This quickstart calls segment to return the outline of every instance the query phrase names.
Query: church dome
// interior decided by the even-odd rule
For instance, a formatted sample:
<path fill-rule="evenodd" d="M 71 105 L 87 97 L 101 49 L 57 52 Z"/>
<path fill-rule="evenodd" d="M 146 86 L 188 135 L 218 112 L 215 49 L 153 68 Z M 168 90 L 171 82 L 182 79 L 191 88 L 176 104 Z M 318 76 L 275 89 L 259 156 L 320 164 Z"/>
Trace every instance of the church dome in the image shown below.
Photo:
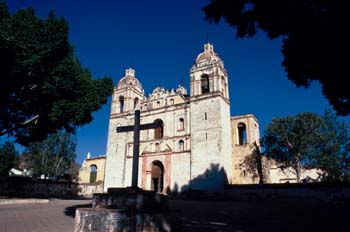
<path fill-rule="evenodd" d="M 125 88 L 129 86 L 133 86 L 137 88 L 142 91 L 143 89 L 141 84 L 137 78 L 135 76 L 135 70 L 131 68 L 125 70 L 125 76 L 119 81 L 117 85 L 117 89 Z"/>
<path fill-rule="evenodd" d="M 218 55 L 219 54 L 215 53 L 213 45 L 209 43 L 208 43 L 204 45 L 204 51 L 199 54 L 196 59 L 195 64 L 196 66 L 200 66 L 208 64 L 212 64 L 220 62 L 223 66 L 223 63 L 221 59 Z"/>

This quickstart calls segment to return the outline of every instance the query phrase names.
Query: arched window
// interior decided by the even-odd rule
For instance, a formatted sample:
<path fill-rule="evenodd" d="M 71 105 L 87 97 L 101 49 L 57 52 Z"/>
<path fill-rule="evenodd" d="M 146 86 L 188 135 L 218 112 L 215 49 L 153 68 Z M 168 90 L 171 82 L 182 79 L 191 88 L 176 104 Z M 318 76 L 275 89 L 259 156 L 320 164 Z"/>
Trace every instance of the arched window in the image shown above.
<path fill-rule="evenodd" d="M 237 126 L 238 130 L 239 144 L 240 145 L 248 144 L 247 143 L 247 138 L 246 125 L 243 123 L 239 123 Z"/>
<path fill-rule="evenodd" d="M 136 97 L 134 100 L 134 109 L 135 109 L 138 103 L 139 99 Z"/>
<path fill-rule="evenodd" d="M 123 113 L 124 111 L 124 98 L 125 97 L 121 96 L 119 98 L 119 105 L 120 113 Z"/>
<path fill-rule="evenodd" d="M 179 120 L 178 130 L 184 130 L 184 120 L 185 119 L 181 118 Z"/>
<path fill-rule="evenodd" d="M 174 103 L 174 99 L 172 97 L 170 100 L 170 104 L 173 105 Z"/>
<path fill-rule="evenodd" d="M 207 74 L 203 74 L 201 77 L 201 86 L 202 94 L 207 93 L 209 93 L 209 76 Z"/>
<path fill-rule="evenodd" d="M 156 103 L 158 108 L 159 106 L 160 108 L 160 101 L 158 101 Z"/>
<path fill-rule="evenodd" d="M 180 151 L 184 151 L 184 141 L 183 140 L 179 140 L 178 145 L 179 152 Z"/>
<path fill-rule="evenodd" d="M 160 149 L 160 147 L 159 143 L 156 143 L 155 146 L 155 150 L 157 153 Z"/>
<path fill-rule="evenodd" d="M 95 165 L 91 165 L 90 168 L 90 178 L 89 182 L 91 183 L 95 183 L 96 182 L 97 174 L 97 166 Z"/>
<path fill-rule="evenodd" d="M 158 127 L 154 129 L 154 139 L 159 139 L 163 138 L 164 133 L 163 131 L 164 127 L 163 129 L 164 126 L 163 121 L 159 119 L 155 120 L 156 123 L 158 123 Z"/>

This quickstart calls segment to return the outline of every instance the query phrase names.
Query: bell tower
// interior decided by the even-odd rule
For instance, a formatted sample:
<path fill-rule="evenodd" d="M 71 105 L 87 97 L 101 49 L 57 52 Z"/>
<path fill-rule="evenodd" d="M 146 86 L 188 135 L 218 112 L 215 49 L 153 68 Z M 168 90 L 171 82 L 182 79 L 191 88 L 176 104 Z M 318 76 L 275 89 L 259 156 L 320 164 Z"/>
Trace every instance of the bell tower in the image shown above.
<path fill-rule="evenodd" d="M 196 60 L 191 69 L 190 74 L 191 79 L 190 82 L 190 86 L 191 96 L 196 96 L 204 94 L 212 93 L 216 92 L 221 94 L 225 99 L 229 100 L 228 85 L 227 71 L 224 67 L 224 64 L 220 57 L 214 52 L 214 48 L 212 44 L 208 43 L 204 45 L 204 51 L 198 55 Z"/>
<path fill-rule="evenodd" d="M 111 114 L 119 114 L 127 112 L 133 111 L 144 98 L 144 91 L 140 83 L 135 76 L 135 70 L 131 68 L 125 70 L 125 75 L 118 83 L 114 90 L 112 98 L 112 105 Z"/>
<path fill-rule="evenodd" d="M 135 76 L 135 70 L 131 68 L 125 70 L 125 76 L 120 79 L 114 90 L 112 97 L 111 111 L 110 115 L 107 147 L 106 164 L 104 191 L 107 191 L 107 188 L 112 187 L 124 187 L 127 181 L 124 174 L 127 167 L 126 158 L 128 146 L 127 143 L 131 133 L 116 133 L 116 128 L 119 126 L 125 126 L 134 118 L 134 111 L 144 99 L 144 91 L 141 84 Z"/>
<path fill-rule="evenodd" d="M 228 88 L 228 79 L 226 70 L 223 62 L 214 49 L 212 44 L 208 43 L 204 45 L 204 51 L 198 55 L 190 71 L 190 84 L 191 134 L 191 188 L 196 189 L 205 189 L 217 191 L 223 189 L 225 183 L 230 183 L 232 175 L 232 157 L 231 134 L 229 128 L 231 128 L 230 119 L 230 106 Z"/>

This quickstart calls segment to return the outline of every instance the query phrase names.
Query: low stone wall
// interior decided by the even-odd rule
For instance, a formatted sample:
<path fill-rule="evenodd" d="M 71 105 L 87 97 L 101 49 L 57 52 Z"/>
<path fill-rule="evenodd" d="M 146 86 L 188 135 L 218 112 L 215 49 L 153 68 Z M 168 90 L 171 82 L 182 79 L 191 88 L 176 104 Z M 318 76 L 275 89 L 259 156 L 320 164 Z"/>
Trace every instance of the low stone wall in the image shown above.
<path fill-rule="evenodd" d="M 98 193 L 103 193 L 103 183 L 92 184 L 88 183 L 80 183 L 79 186 L 80 190 L 78 194 L 85 197 L 89 197 L 89 198 L 93 196 L 93 194 Z"/>
<path fill-rule="evenodd" d="M 224 190 L 220 192 L 214 192 L 199 190 L 190 190 L 180 193 L 173 193 L 169 195 L 170 199 L 185 200 L 233 201 L 250 201 L 271 200 L 275 201 L 286 200 L 291 201 L 326 202 L 338 201 L 343 202 L 350 202 L 350 184 L 334 183 L 309 183 L 305 184 L 270 184 L 260 185 L 256 184 L 248 185 L 227 185 Z"/>
<path fill-rule="evenodd" d="M 60 181 L 42 180 L 33 180 L 30 178 L 5 178 L 0 180 L 0 196 L 21 197 L 51 197 L 64 198 L 87 197 L 91 197 L 95 193 L 103 190 L 103 184 L 80 184 L 73 182 Z"/>
<path fill-rule="evenodd" d="M 232 200 L 264 200 L 268 199 L 275 200 L 292 200 L 319 201 L 350 201 L 350 184 L 328 183 L 309 183 L 307 184 L 278 184 L 256 185 L 231 185 L 224 191 L 223 196 L 224 198 Z"/>

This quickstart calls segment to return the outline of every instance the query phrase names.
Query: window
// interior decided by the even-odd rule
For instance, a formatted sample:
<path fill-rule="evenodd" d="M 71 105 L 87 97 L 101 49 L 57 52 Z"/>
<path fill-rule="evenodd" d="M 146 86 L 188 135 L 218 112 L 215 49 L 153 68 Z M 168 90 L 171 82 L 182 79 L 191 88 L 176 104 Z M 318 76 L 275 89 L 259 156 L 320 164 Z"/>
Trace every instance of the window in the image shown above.
<path fill-rule="evenodd" d="M 173 105 L 174 103 L 174 99 L 171 98 L 170 100 L 170 104 Z"/>
<path fill-rule="evenodd" d="M 207 93 L 209 93 L 209 76 L 205 74 L 204 73 L 201 77 L 201 86 L 202 94 Z"/>
<path fill-rule="evenodd" d="M 160 101 L 157 101 L 156 105 L 157 103 L 157 107 L 160 107 Z"/>
<path fill-rule="evenodd" d="M 160 150 L 160 146 L 158 142 L 157 144 L 156 142 L 155 147 L 156 152 L 158 152 Z"/>
<path fill-rule="evenodd" d="M 124 98 L 125 97 L 121 96 L 119 98 L 119 103 L 120 113 L 123 113 L 124 111 Z"/>
<path fill-rule="evenodd" d="M 158 127 L 154 129 L 154 139 L 159 139 L 163 138 L 163 121 L 159 119 L 155 120 L 156 123 L 158 123 Z"/>
<path fill-rule="evenodd" d="M 178 145 L 178 150 L 180 151 L 184 151 L 184 141 L 183 140 L 179 140 Z"/>
<path fill-rule="evenodd" d="M 239 145 L 242 145 L 247 144 L 247 140 L 246 125 L 243 123 L 239 123 L 237 127 L 238 127 L 238 131 Z"/>
<path fill-rule="evenodd" d="M 226 96 L 226 86 L 225 79 L 222 75 L 221 80 L 221 86 L 222 90 L 221 90 L 223 95 Z"/>
<path fill-rule="evenodd" d="M 134 110 L 138 104 L 139 99 L 136 97 L 134 100 Z"/>
<path fill-rule="evenodd" d="M 181 118 L 179 120 L 178 130 L 184 130 L 184 120 L 185 119 Z"/>

